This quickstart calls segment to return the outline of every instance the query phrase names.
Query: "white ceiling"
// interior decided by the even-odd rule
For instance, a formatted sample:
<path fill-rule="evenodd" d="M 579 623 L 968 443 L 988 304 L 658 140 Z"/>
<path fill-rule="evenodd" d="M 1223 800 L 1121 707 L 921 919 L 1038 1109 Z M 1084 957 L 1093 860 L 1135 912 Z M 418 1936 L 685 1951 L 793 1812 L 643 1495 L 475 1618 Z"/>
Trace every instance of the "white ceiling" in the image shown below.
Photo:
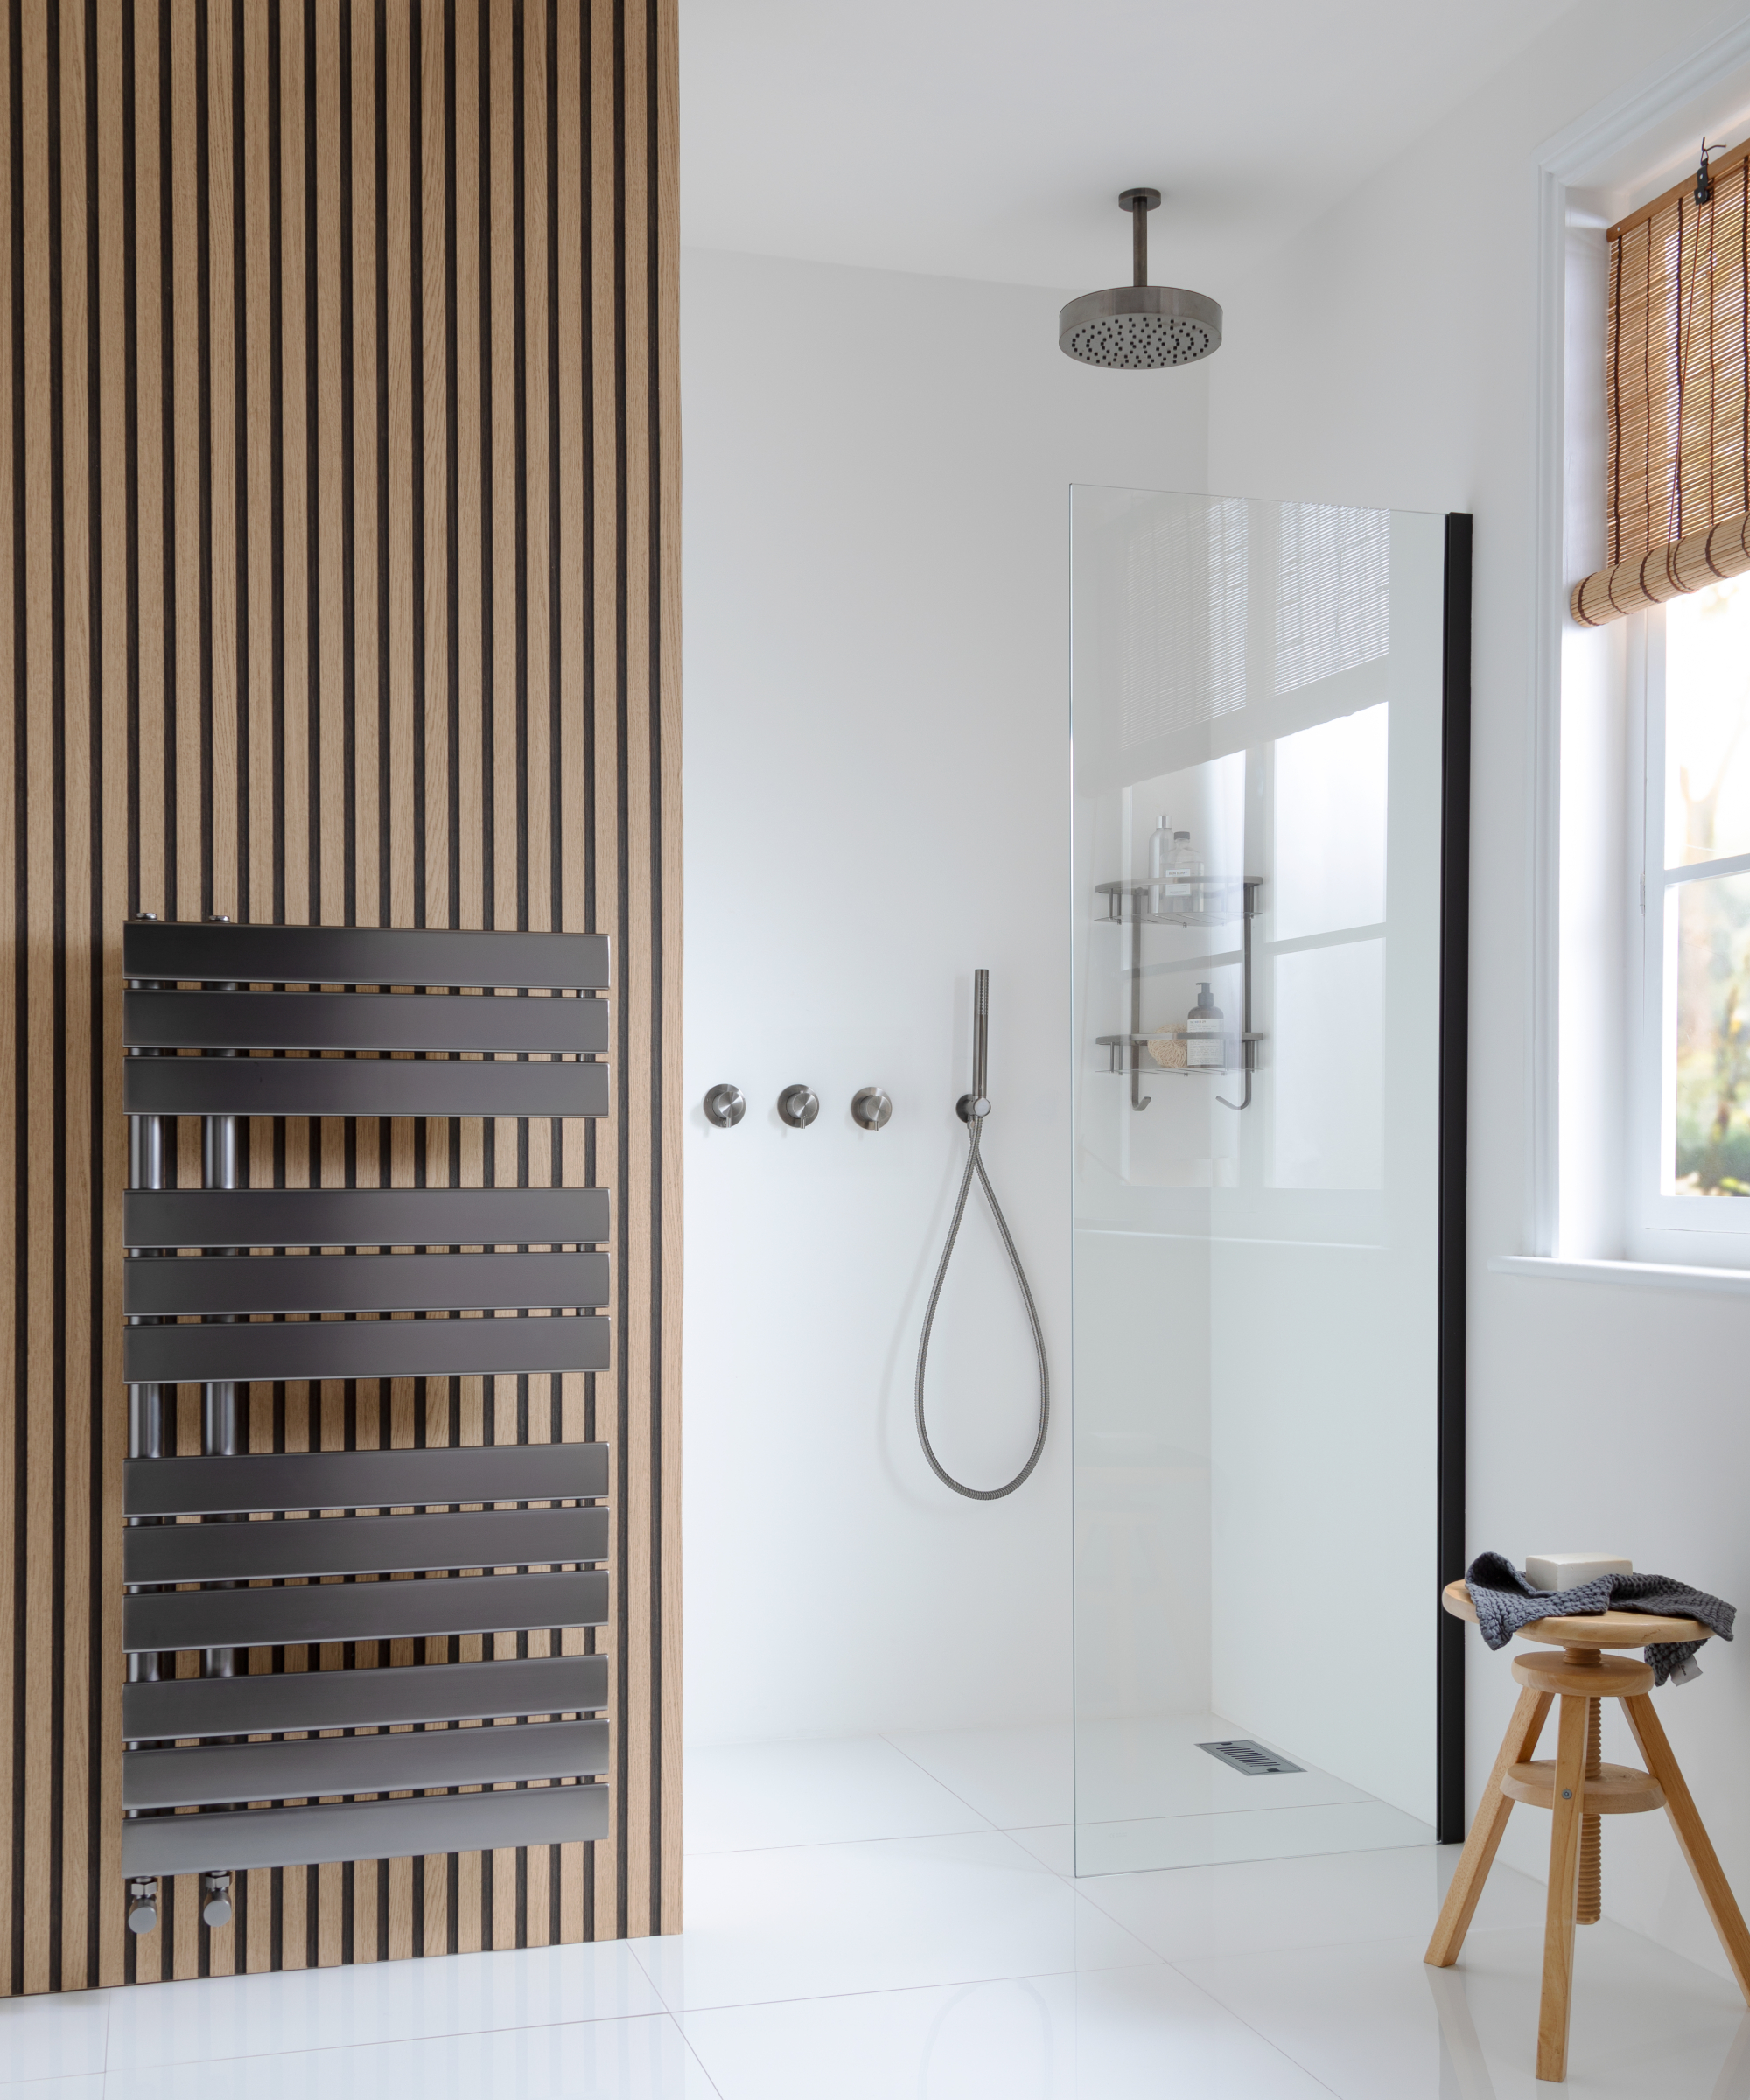
<path fill-rule="evenodd" d="M 682 238 L 688 244 L 886 269 L 1083 290 L 1130 281 L 1130 230 L 1115 198 L 1133 183 L 1161 188 L 1166 204 L 1151 220 L 1151 277 L 1222 297 L 1228 284 L 1407 146 L 1569 10 L 1568 0 L 681 0 Z"/>

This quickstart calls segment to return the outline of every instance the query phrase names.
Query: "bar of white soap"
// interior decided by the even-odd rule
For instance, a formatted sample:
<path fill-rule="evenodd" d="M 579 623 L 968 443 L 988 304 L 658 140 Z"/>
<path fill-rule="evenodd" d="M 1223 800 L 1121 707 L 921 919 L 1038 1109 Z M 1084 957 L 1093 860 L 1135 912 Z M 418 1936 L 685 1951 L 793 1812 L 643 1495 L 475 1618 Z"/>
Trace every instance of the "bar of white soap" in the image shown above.
<path fill-rule="evenodd" d="M 1625 1558 L 1591 1553 L 1527 1555 L 1524 1572 L 1527 1581 L 1535 1588 L 1545 1592 L 1566 1591 L 1602 1576 L 1633 1573 L 1632 1561 Z"/>

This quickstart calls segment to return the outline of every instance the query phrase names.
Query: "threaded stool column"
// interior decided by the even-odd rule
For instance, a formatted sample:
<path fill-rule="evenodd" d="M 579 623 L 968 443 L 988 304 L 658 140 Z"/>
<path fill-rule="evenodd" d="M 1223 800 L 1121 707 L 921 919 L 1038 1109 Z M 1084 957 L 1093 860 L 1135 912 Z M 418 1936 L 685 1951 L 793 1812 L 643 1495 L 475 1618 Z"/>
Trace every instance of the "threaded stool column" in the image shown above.
<path fill-rule="evenodd" d="M 1576 1900 L 1576 1922 L 1583 1925 L 1599 1922 L 1601 1916 L 1601 1818 L 1590 1813 L 1582 1816 L 1581 1844 Z M 1601 1700 L 1594 1698 L 1589 1701 L 1585 1775 L 1589 1782 L 1601 1778 Z"/>

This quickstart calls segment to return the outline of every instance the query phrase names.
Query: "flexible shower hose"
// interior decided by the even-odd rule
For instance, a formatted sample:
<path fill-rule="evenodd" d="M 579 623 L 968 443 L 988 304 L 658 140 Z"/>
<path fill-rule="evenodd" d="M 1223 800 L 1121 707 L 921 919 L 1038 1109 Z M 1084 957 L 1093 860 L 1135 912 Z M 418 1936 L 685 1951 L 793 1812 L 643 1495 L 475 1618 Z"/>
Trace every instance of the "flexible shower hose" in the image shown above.
<path fill-rule="evenodd" d="M 1049 1413 L 1048 1367 L 1041 1326 L 1021 1260 L 982 1160 L 980 1150 L 983 1120 L 990 1105 L 984 1096 L 986 1018 L 988 1011 L 988 970 L 976 972 L 975 999 L 975 1082 L 973 1092 L 958 1105 L 969 1132 L 969 1153 L 951 1222 L 929 1297 L 920 1343 L 915 1382 L 915 1418 L 923 1453 L 938 1478 L 955 1492 L 970 1499 L 997 1500 L 1013 1493 L 1027 1480 L 1038 1463 L 1046 1442 Z M 984 1192 L 1022 1294 L 1036 1348 L 1040 1381 L 1038 1433 L 1032 1452 L 1018 1474 L 1004 1485 L 986 1490 L 969 1486 L 953 1477 L 942 1466 L 932 1446 L 926 1420 L 925 1384 L 929 1341 L 939 1300 L 964 1214 L 975 1172 Z"/>

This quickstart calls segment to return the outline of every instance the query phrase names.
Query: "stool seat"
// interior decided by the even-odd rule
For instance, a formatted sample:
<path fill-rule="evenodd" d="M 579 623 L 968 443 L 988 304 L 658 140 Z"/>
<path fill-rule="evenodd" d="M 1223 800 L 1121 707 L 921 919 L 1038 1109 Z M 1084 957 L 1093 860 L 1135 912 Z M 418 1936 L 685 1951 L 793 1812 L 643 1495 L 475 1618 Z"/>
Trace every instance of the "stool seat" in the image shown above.
<path fill-rule="evenodd" d="M 1705 1641 L 1711 1637 L 1711 1628 L 1691 1618 L 1610 1610 L 1598 1614 L 1557 1614 L 1532 1621 L 1515 1630 L 1519 1638 L 1556 1646 L 1614 1648 Z M 1479 1617 L 1463 1579 L 1446 1584 L 1442 1595 L 1443 1606 L 1450 1614 L 1475 1624 Z"/>
<path fill-rule="evenodd" d="M 1635 1768 L 1610 1763 L 1600 1764 L 1598 1776 L 1585 1776 L 1583 1805 L 1586 1814 L 1628 1814 L 1651 1811 L 1665 1806 L 1664 1792 L 1648 1773 Z M 1515 1800 L 1550 1810 L 1556 1799 L 1555 1760 L 1516 1762 L 1502 1777 L 1502 1791 Z"/>

